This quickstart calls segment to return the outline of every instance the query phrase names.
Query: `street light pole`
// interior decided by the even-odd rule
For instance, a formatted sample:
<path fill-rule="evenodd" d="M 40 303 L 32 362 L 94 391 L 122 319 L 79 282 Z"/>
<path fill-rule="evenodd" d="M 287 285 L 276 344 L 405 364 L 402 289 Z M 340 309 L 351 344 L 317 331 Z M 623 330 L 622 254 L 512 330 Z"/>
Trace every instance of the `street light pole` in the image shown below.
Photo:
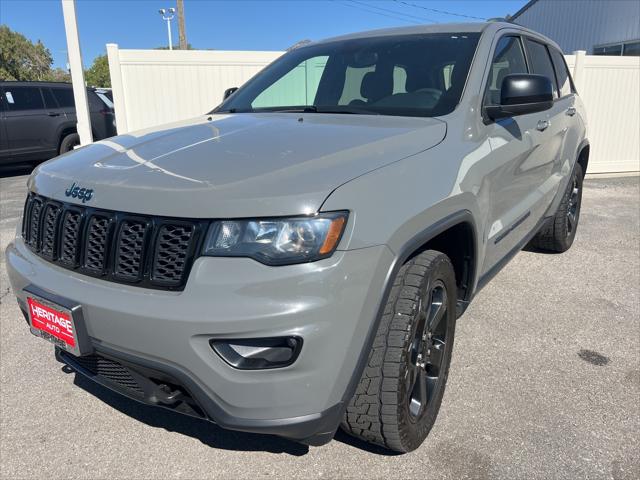
<path fill-rule="evenodd" d="M 172 41 L 171 28 L 171 24 L 170 20 L 167 20 L 168 39 L 169 45 L 169 50 L 172 50 Z"/>
<path fill-rule="evenodd" d="M 172 50 L 172 42 L 171 25 L 171 21 L 174 17 L 175 12 L 175 8 L 171 8 L 165 9 L 164 8 L 159 10 L 159 13 L 162 17 L 167 23 L 168 40 L 169 44 L 169 50 Z"/>

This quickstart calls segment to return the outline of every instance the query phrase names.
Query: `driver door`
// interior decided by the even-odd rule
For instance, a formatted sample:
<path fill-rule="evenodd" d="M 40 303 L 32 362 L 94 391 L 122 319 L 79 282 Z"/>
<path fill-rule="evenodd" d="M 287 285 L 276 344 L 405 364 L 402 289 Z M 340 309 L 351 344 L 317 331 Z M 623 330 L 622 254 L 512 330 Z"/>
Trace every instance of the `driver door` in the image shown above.
<path fill-rule="evenodd" d="M 494 121 L 485 120 L 485 131 L 491 150 L 485 159 L 483 171 L 488 193 L 488 213 L 484 230 L 484 239 L 486 243 L 485 260 L 482 270 L 483 274 L 501 266 L 501 261 L 506 258 L 515 250 L 522 248 L 522 242 L 535 227 L 544 214 L 548 200 L 548 181 L 554 169 L 554 157 L 549 150 L 551 135 L 549 127 L 549 110 L 505 118 Z M 520 73 L 531 73 L 529 68 L 522 38 L 518 35 L 506 35 L 498 38 L 486 83 L 483 106 L 499 104 L 502 81 L 506 75 Z"/>

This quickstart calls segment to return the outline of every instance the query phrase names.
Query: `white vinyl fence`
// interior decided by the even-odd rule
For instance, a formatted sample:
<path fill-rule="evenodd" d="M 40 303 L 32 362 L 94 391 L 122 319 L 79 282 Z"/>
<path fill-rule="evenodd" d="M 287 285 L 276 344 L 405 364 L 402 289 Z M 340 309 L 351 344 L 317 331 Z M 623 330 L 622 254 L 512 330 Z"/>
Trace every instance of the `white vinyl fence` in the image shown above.
<path fill-rule="evenodd" d="M 635 172 L 640 171 L 640 57 L 608 56 L 588 56 L 581 51 L 565 57 L 574 78 L 574 82 L 587 110 L 588 134 L 591 146 L 588 173 L 602 173 Z"/>
<path fill-rule="evenodd" d="M 120 134 L 191 117 L 205 113 L 220 103 L 225 89 L 241 85 L 284 52 L 235 51 L 121 50 L 114 44 L 108 44 L 107 48 L 118 130 Z M 566 57 L 578 91 L 587 107 L 589 136 L 591 147 L 588 173 L 640 172 L 640 57 L 585 56 L 583 51 Z"/>
<path fill-rule="evenodd" d="M 222 101 L 224 90 L 241 85 L 284 52 L 254 51 L 137 50 L 121 50 L 114 44 L 107 44 L 107 49 L 117 127 L 119 134 L 193 117 L 210 111 Z"/>

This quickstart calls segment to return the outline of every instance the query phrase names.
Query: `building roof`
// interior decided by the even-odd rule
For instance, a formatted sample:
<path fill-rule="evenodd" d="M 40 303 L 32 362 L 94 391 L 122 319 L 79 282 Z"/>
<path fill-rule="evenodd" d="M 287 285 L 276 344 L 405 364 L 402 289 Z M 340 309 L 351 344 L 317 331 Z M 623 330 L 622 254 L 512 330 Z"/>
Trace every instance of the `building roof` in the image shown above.
<path fill-rule="evenodd" d="M 523 7 L 510 17 L 510 20 L 514 20 L 535 4 L 539 0 L 529 0 Z"/>

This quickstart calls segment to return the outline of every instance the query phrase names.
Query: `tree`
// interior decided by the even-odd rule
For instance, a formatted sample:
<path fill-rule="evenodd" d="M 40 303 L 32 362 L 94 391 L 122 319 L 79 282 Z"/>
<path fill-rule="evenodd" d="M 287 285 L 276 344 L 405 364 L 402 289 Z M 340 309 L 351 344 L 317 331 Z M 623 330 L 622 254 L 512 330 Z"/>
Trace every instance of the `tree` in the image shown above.
<path fill-rule="evenodd" d="M 85 71 L 85 81 L 87 85 L 96 87 L 111 88 L 110 74 L 107 55 L 103 54 L 95 58 L 91 67 Z"/>
<path fill-rule="evenodd" d="M 60 82 L 71 82 L 71 77 L 70 73 L 66 70 L 59 67 L 51 70 L 46 76 L 45 80 L 49 81 Z"/>
<path fill-rule="evenodd" d="M 167 46 L 159 46 L 161 47 L 156 47 L 153 49 L 158 50 L 169 50 L 169 47 Z M 194 50 L 193 46 L 189 43 L 188 42 L 186 50 Z M 174 48 L 174 50 L 179 50 L 176 48 Z"/>
<path fill-rule="evenodd" d="M 35 44 L 21 34 L 11 30 L 7 25 L 0 25 L 0 80 L 36 81 L 41 80 L 46 80 L 50 73 L 50 69 L 53 59 L 49 50 L 38 40 Z"/>

